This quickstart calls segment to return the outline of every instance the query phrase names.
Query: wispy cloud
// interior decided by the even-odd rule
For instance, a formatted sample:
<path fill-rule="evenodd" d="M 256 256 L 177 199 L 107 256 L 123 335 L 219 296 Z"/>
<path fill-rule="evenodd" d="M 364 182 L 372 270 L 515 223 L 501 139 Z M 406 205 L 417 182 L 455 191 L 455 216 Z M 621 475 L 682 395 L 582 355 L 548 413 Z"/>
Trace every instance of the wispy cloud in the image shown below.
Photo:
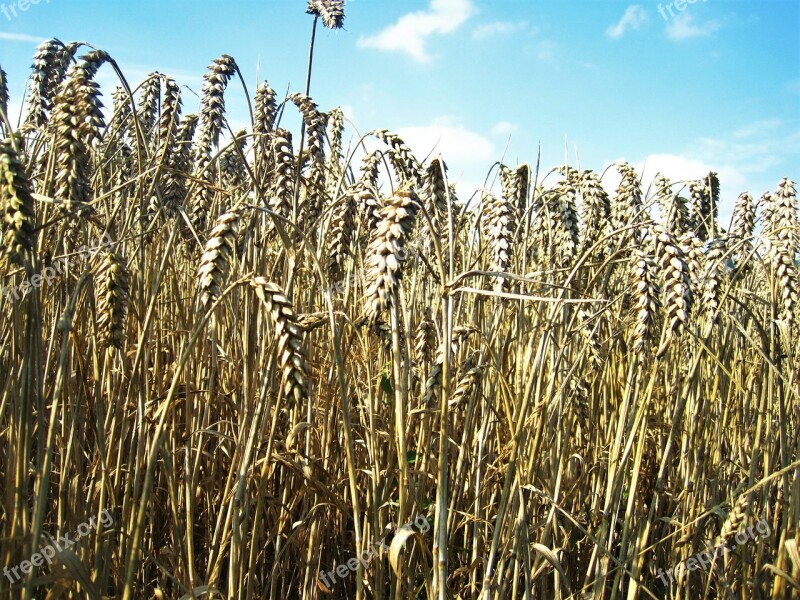
<path fill-rule="evenodd" d="M 34 43 L 38 44 L 46 40 L 48 38 L 34 36 L 26 34 L 15 33 L 9 32 L 0 32 L 0 40 L 11 41 L 23 42 L 28 43 Z"/>
<path fill-rule="evenodd" d="M 516 124 L 506 121 L 497 122 L 492 128 L 490 132 L 494 135 L 501 136 L 507 136 L 517 131 L 519 128 Z"/>
<path fill-rule="evenodd" d="M 647 22 L 648 18 L 647 13 L 643 7 L 637 4 L 633 4 L 628 7 L 619 22 L 609 27 L 606 31 L 606 35 L 613 39 L 618 39 L 624 35 L 628 29 L 638 30 Z"/>
<path fill-rule="evenodd" d="M 559 45 L 552 41 L 546 40 L 541 40 L 535 46 L 534 53 L 537 59 L 542 62 L 549 62 L 553 60 L 555 56 L 555 51 Z"/>
<path fill-rule="evenodd" d="M 671 19 L 666 27 L 666 32 L 668 37 L 673 40 L 679 41 L 692 38 L 703 37 L 709 36 L 720 28 L 720 24 L 716 21 L 711 20 L 704 23 L 696 23 L 693 14 L 686 12 L 678 15 Z"/>
<path fill-rule="evenodd" d="M 396 51 L 406 53 L 419 62 L 429 62 L 431 58 L 426 49 L 426 40 L 434 34 L 446 34 L 457 30 L 475 11 L 471 0 L 431 0 L 429 9 L 405 14 L 395 23 L 371 36 L 362 36 L 356 44 L 362 48 L 374 48 L 385 51 Z"/>
<path fill-rule="evenodd" d="M 733 133 L 733 138 L 750 138 L 769 131 L 773 131 L 779 128 L 783 123 L 782 119 L 776 118 L 771 118 L 758 121 L 755 122 L 740 128 Z"/>
<path fill-rule="evenodd" d="M 483 40 L 497 36 L 505 36 L 510 35 L 518 31 L 521 31 L 527 28 L 527 23 L 523 22 L 499 21 L 489 23 L 481 24 L 472 31 L 472 38 L 477 41 Z"/>

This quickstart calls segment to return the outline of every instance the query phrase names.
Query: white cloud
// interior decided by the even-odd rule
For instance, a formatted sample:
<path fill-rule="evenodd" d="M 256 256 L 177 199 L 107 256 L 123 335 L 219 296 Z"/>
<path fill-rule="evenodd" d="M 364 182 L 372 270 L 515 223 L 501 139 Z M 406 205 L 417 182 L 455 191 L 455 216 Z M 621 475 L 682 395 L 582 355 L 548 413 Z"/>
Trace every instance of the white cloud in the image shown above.
<path fill-rule="evenodd" d="M 721 164 L 680 154 L 663 153 L 647 155 L 644 159 L 630 163 L 641 178 L 642 191 L 650 197 L 655 193 L 654 181 L 657 176 L 662 175 L 668 178 L 673 184 L 673 191 L 685 197 L 690 193 L 681 187 L 680 183 L 702 179 L 712 171 L 718 174 L 721 184 L 721 195 L 719 209 L 719 222 L 724 226 L 729 222 L 736 197 L 746 188 L 747 178 L 737 166 L 729 164 Z M 611 167 L 607 169 L 602 180 L 603 187 L 609 194 L 614 195 L 621 180 L 619 173 L 611 162 Z"/>
<path fill-rule="evenodd" d="M 431 0 L 429 9 L 405 14 L 394 24 L 371 36 L 362 36 L 356 44 L 362 48 L 374 48 L 385 51 L 397 51 L 406 53 L 419 62 L 427 62 L 432 59 L 426 50 L 426 41 L 431 35 L 451 33 L 459 28 L 475 11 L 471 0 Z"/>
<path fill-rule="evenodd" d="M 649 185 L 655 178 L 659 174 L 666 176 L 672 181 L 688 181 L 701 179 L 711 171 L 717 172 L 721 180 L 729 190 L 733 188 L 738 189 L 746 185 L 746 179 L 739 169 L 731 165 L 710 164 L 706 161 L 685 156 L 665 153 L 666 154 L 651 154 L 642 161 L 634 165 L 638 173 L 643 174 L 643 188 Z"/>
<path fill-rule="evenodd" d="M 744 124 L 738 129 L 721 138 L 694 138 L 685 149 L 670 153 L 650 154 L 643 159 L 630 161 L 638 173 L 643 175 L 642 182 L 645 192 L 659 172 L 675 183 L 700 179 L 712 170 L 719 175 L 721 185 L 720 222 L 724 225 L 728 223 L 736 198 L 741 192 L 748 191 L 757 197 L 764 191 L 773 189 L 777 184 L 772 174 L 777 167 L 793 165 L 800 146 L 800 129 L 787 127 L 785 121 L 777 118 L 768 118 Z M 603 179 L 603 185 L 610 193 L 614 193 L 619 182 L 619 176 L 615 169 L 610 168 Z M 687 195 L 685 189 L 682 194 Z"/>
<path fill-rule="evenodd" d="M 430 125 L 401 128 L 396 132 L 409 146 L 420 160 L 440 153 L 450 165 L 476 164 L 481 165 L 494 158 L 495 151 L 494 146 L 490 140 L 480 134 L 469 130 L 460 125 L 455 125 L 452 119 L 444 117 L 437 119 Z"/>
<path fill-rule="evenodd" d="M 527 23 L 523 22 L 518 23 L 509 21 L 494 21 L 496 22 L 482 24 L 476 27 L 472 32 L 472 39 L 478 41 L 501 35 L 509 35 L 527 28 Z"/>
<path fill-rule="evenodd" d="M 420 161 L 441 154 L 448 167 L 448 180 L 456 186 L 458 199 L 465 203 L 483 184 L 483 176 L 491 163 L 498 158 L 494 144 L 484 136 L 463 126 L 451 117 L 436 118 L 431 124 L 397 129 L 396 133 L 406 142 Z"/>
<path fill-rule="evenodd" d="M 648 15 L 642 6 L 634 4 L 628 7 L 619 22 L 609 27 L 606 31 L 606 35 L 613 39 L 617 39 L 623 36 L 628 29 L 638 30 L 648 19 Z"/>
<path fill-rule="evenodd" d="M 501 121 L 492 126 L 491 133 L 494 135 L 503 136 L 507 136 L 517 131 L 519 127 L 515 124 L 507 121 Z"/>
<path fill-rule="evenodd" d="M 668 37 L 673 40 L 679 41 L 692 38 L 709 36 L 720 28 L 719 22 L 713 21 L 708 21 L 701 24 L 695 23 L 693 14 L 686 12 L 678 15 L 671 19 L 666 27 L 666 32 Z"/>
<path fill-rule="evenodd" d="M 39 37 L 26 34 L 15 33 L 9 32 L 0 32 L 0 40 L 22 42 L 39 44 L 49 39 L 45 37 Z"/>

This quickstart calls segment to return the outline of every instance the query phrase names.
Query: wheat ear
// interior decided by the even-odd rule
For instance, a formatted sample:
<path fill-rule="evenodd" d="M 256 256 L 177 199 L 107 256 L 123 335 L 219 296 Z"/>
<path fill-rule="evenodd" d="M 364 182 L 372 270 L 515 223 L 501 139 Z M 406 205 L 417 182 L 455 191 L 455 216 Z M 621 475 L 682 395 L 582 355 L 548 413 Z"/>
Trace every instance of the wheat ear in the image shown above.
<path fill-rule="evenodd" d="M 293 405 L 300 405 L 308 394 L 307 369 L 303 347 L 304 331 L 292 306 L 291 302 L 278 285 L 261 277 L 256 277 L 250 282 L 258 297 L 270 313 L 272 317 L 278 342 L 277 350 L 282 377 L 281 389 L 283 397 Z"/>
<path fill-rule="evenodd" d="M 380 219 L 377 228 L 373 231 L 367 253 L 367 267 L 366 314 L 371 323 L 375 323 L 382 312 L 392 305 L 403 272 L 402 264 L 406 257 L 405 245 L 412 230 L 419 206 L 418 199 L 412 190 L 402 189 L 389 198 L 379 212 Z"/>
<path fill-rule="evenodd" d="M 220 216 L 211 232 L 203 253 L 198 270 L 200 298 L 203 308 L 207 309 L 219 295 L 233 258 L 238 230 L 239 216 L 237 212 L 231 211 Z"/>
<path fill-rule="evenodd" d="M 99 298 L 97 308 L 98 321 L 97 325 L 101 338 L 101 343 L 108 347 L 123 349 L 125 341 L 124 324 L 129 298 L 129 278 L 125 260 L 120 256 L 110 251 L 104 251 L 97 255 L 97 262 L 96 275 L 99 291 Z"/>

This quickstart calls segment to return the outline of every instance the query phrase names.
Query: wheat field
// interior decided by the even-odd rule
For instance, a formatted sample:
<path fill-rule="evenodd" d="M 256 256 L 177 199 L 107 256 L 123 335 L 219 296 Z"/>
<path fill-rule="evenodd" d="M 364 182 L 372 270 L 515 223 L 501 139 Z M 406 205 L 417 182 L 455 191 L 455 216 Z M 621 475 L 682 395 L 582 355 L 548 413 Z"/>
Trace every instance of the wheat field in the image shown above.
<path fill-rule="evenodd" d="M 469 198 L 458 198 L 442 156 L 419 157 L 390 130 L 358 132 L 337 107 L 323 110 L 303 91 L 281 98 L 265 80 L 251 93 L 234 58 L 223 54 L 208 66 L 197 114 L 183 114 L 180 85 L 158 72 L 136 85 L 127 81 L 111 55 L 99 49 L 52 39 L 37 48 L 20 123 L 9 123 L 7 77 L 0 80 L 2 212 L 0 358 L 0 598 L 604 598 L 800 598 L 800 372 L 797 259 L 800 239 L 795 184 L 787 178 L 759 198 L 741 193 L 730 225 L 717 219 L 721 183 L 714 172 L 696 181 L 643 180 L 629 164 L 616 164 L 622 183 L 609 194 L 601 183 L 606 174 L 565 164 L 547 171 L 535 163 L 487 165 L 486 184 Z M 311 0 L 313 26 L 340 27 L 344 15 L 337 0 Z M 235 94 L 252 100 L 248 128 L 230 131 L 224 100 Z M 95 80 L 100 67 L 116 74 L 119 87 L 102 91 Z"/>

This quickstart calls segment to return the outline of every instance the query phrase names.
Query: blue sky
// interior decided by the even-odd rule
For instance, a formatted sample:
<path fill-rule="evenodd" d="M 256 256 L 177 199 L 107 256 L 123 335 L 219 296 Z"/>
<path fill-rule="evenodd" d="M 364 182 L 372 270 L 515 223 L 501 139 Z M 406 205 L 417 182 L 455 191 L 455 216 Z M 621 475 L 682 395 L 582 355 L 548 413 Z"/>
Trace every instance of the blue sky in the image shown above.
<path fill-rule="evenodd" d="M 645 185 L 660 171 L 675 179 L 699 178 L 712 168 L 720 173 L 724 201 L 720 217 L 727 218 L 737 193 L 773 190 L 781 177 L 800 178 L 800 7 L 798 0 L 708 0 L 661 2 L 490 0 L 348 0 L 343 31 L 318 30 L 311 94 L 324 110 L 341 105 L 360 131 L 383 127 L 399 132 L 422 158 L 434 149 L 442 153 L 462 194 L 481 184 L 493 161 L 535 163 L 540 143 L 544 171 L 565 162 L 599 170 L 622 158 L 645 170 Z M 9 74 L 12 108 L 20 103 L 35 45 L 47 37 L 86 41 L 112 54 L 134 86 L 153 69 L 170 75 L 189 88 L 184 94 L 185 113 L 194 110 L 206 65 L 224 52 L 237 59 L 252 93 L 258 80 L 266 79 L 280 93 L 303 90 L 312 17 L 305 14 L 305 0 L 234 0 L 226 3 L 200 0 L 27 0 L 0 0 L 0 64 Z M 226 97 L 234 127 L 247 121 L 243 91 L 234 85 Z M 115 81 L 111 69 L 104 68 L 98 78 L 109 95 Z"/>

